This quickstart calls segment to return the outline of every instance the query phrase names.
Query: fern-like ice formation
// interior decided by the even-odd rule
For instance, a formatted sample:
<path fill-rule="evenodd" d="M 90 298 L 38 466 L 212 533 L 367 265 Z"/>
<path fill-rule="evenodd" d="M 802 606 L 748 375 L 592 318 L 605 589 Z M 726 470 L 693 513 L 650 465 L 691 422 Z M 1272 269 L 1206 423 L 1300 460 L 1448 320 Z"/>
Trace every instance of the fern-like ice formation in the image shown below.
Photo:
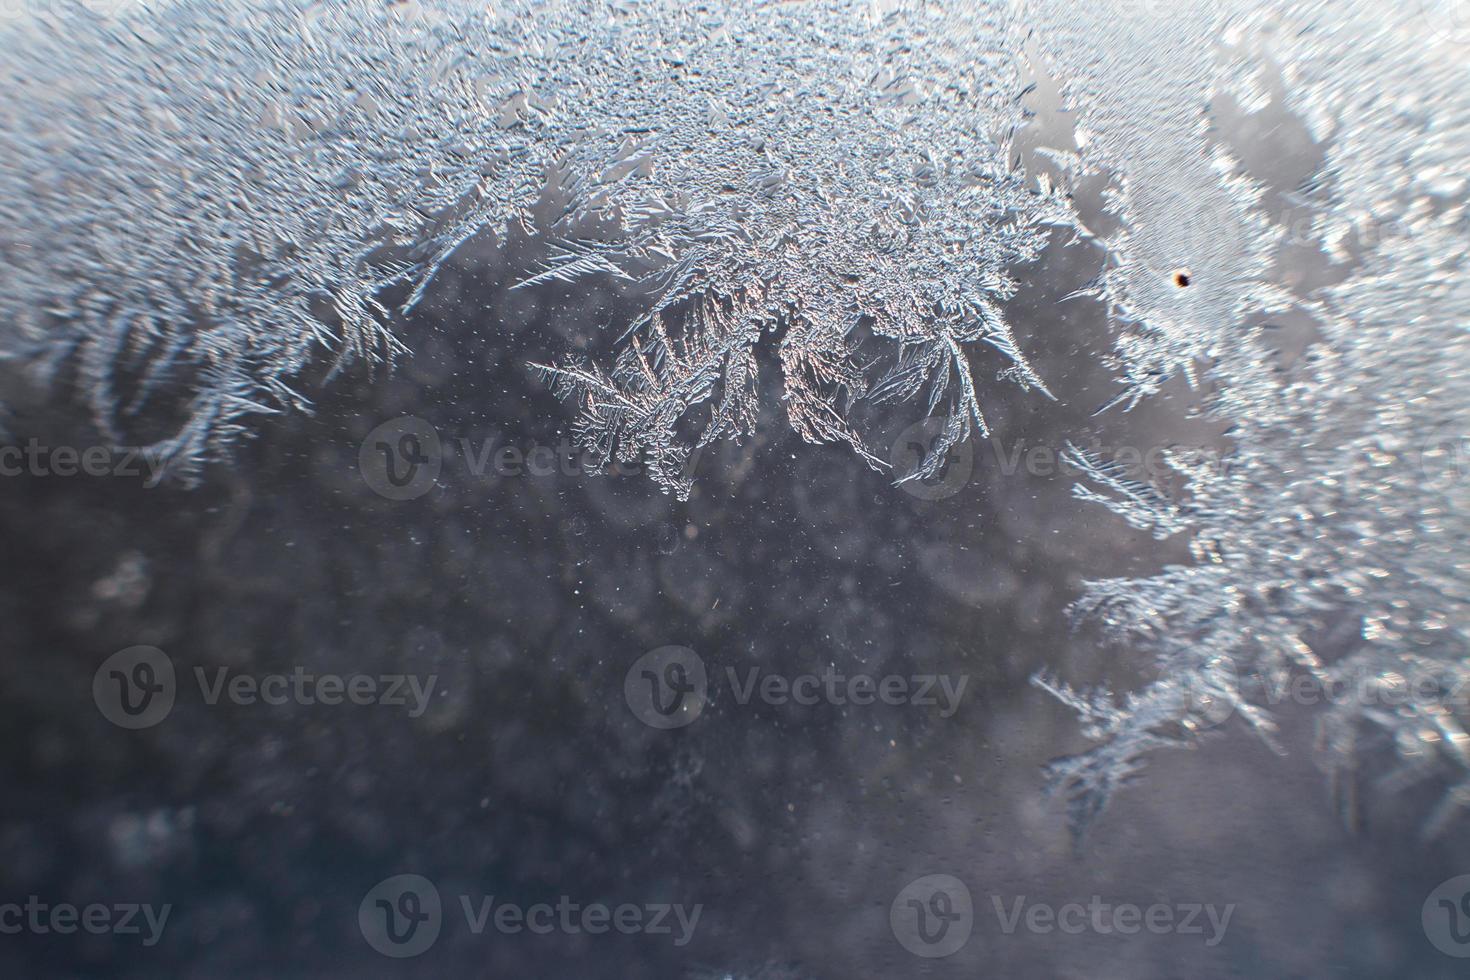
<path fill-rule="evenodd" d="M 1043 47 L 1064 78 L 1085 137 L 1077 165 L 1107 168 L 1122 183 L 1113 203 L 1123 223 L 1098 290 L 1123 325 L 1124 386 L 1129 404 L 1171 374 L 1206 371 L 1217 390 L 1212 410 L 1231 423 L 1236 451 L 1229 467 L 1183 466 L 1189 489 L 1177 506 L 1162 506 L 1146 488 L 1128 488 L 1093 470 L 1121 517 L 1166 536 L 1188 527 L 1195 561 L 1148 578 L 1095 581 L 1077 607 L 1080 619 L 1098 621 L 1128 649 L 1146 650 L 1155 660 L 1157 680 L 1119 700 L 1105 690 L 1078 693 L 1046 675 L 1037 682 L 1077 710 L 1096 748 L 1053 764 L 1050 775 L 1069 797 L 1074 828 L 1082 831 L 1153 748 L 1188 744 L 1233 713 L 1270 738 L 1272 706 L 1303 677 L 1327 693 L 1318 716 L 1324 759 L 1346 803 L 1377 752 L 1398 758 L 1382 780 L 1440 779 L 1445 800 L 1425 828 L 1436 833 L 1470 800 L 1470 443 L 1470 295 L 1464 154 L 1470 146 L 1470 74 L 1451 12 L 1337 0 L 1272 6 L 1199 0 L 1159 18 L 1148 6 L 1119 1 L 1093 17 L 1069 5 L 1029 3 Z M 1255 206 L 1261 194 L 1204 135 L 1209 98 L 1227 91 L 1243 105 L 1260 107 L 1272 71 L 1284 77 L 1287 103 L 1325 152 L 1321 173 L 1302 191 L 1317 213 L 1316 238 L 1339 264 L 1341 282 L 1298 297 L 1272 282 L 1271 249 L 1281 234 Z M 1248 317 L 1292 306 L 1311 314 L 1318 335 L 1306 359 L 1288 370 L 1273 370 Z M 1189 270 L 1188 284 L 1169 281 L 1174 268 Z"/>
<path fill-rule="evenodd" d="M 578 367 L 549 368 L 564 394 L 582 399 L 585 439 L 606 458 L 645 455 L 658 482 L 685 496 L 688 486 L 671 467 L 700 444 L 747 434 L 752 425 L 761 338 L 774 334 L 788 420 L 805 441 L 847 443 L 872 465 L 881 466 L 847 420 L 855 399 L 918 399 L 953 420 L 926 460 L 937 467 L 949 446 L 986 427 L 969 352 L 982 341 L 1002 352 L 1007 377 L 1041 389 L 998 308 L 1014 289 L 1007 269 L 1038 255 L 1052 226 L 1070 219 L 1066 201 L 1046 188 L 1031 187 L 1009 159 L 1023 85 L 999 5 L 980 3 L 941 7 L 903 4 L 885 15 L 866 5 L 789 4 L 722 13 L 719 29 L 695 15 L 633 36 L 632 64 L 664 63 L 661 85 L 618 85 L 616 102 L 586 94 L 600 139 L 582 142 L 567 160 L 574 194 L 620 220 L 622 238 L 574 247 L 543 275 L 573 277 L 590 268 L 638 269 L 655 293 L 648 315 L 630 325 L 634 340 L 611 373 Z M 860 359 L 853 338 L 861 330 L 886 342 L 887 369 L 877 373 Z M 680 428 L 698 435 L 681 443 Z"/>
<path fill-rule="evenodd" d="M 0 108 L 0 235 L 10 267 L 0 299 L 4 352 L 55 371 L 77 363 L 99 427 L 118 442 L 152 397 L 185 417 L 162 447 L 185 470 L 230 444 L 250 415 L 305 403 L 294 379 L 325 350 L 333 357 L 392 355 L 396 306 L 412 304 L 440 264 L 469 236 L 526 222 L 553 174 L 569 195 L 565 215 L 545 233 L 566 241 L 560 259 L 527 281 L 612 273 L 648 282 L 653 296 L 615 369 L 550 368 L 561 390 L 582 400 L 585 440 L 609 458 L 644 455 L 663 486 L 683 494 L 680 430 L 700 431 L 700 443 L 750 431 L 760 340 L 775 333 L 789 422 L 809 442 L 846 442 L 877 466 L 846 418 L 852 400 L 919 397 L 952 417 L 948 443 L 985 428 L 971 351 L 982 342 L 1001 352 L 1007 377 L 1041 388 L 998 310 L 1013 288 L 1007 269 L 1034 257 L 1069 211 L 1064 196 L 1028 184 L 1009 159 L 1022 86 L 1004 4 L 737 3 L 702 6 L 670 2 L 426 3 L 186 0 L 103 20 L 78 5 L 11 27 Z M 856 352 L 858 331 L 888 342 L 888 371 Z M 593 243 L 574 237 L 589 218 L 609 218 L 617 232 Z"/>
<path fill-rule="evenodd" d="M 780 365 L 787 419 L 806 441 L 844 443 L 878 467 L 851 420 L 854 402 L 911 399 L 951 420 L 927 462 L 984 425 L 980 347 L 993 348 L 1005 378 L 1044 391 L 1000 313 L 1017 273 L 1073 215 L 1065 195 L 1017 170 L 1011 138 L 1024 120 L 1022 50 L 1036 50 L 1077 118 L 1076 145 L 1053 154 L 1068 178 L 1108 175 L 1106 265 L 1091 287 L 1118 326 L 1119 412 L 1178 378 L 1207 385 L 1237 449 L 1228 470 L 1177 460 L 1188 489 L 1174 500 L 1074 451 L 1083 496 L 1160 538 L 1189 535 L 1194 560 L 1145 579 L 1094 582 L 1076 608 L 1157 665 L 1156 683 L 1121 699 L 1038 680 L 1081 713 L 1097 748 L 1052 768 L 1082 828 L 1154 747 L 1189 744 L 1231 711 L 1270 737 L 1272 692 L 1294 672 L 1362 692 L 1321 712 L 1323 741 L 1335 773 L 1350 774 L 1378 741 L 1401 760 L 1401 776 L 1447 779 L 1438 828 L 1470 797 L 1465 705 L 1470 639 L 1466 448 L 1470 393 L 1464 158 L 1470 146 L 1470 71 L 1455 1 L 1030 0 L 678 4 L 671 0 L 534 3 L 181 0 L 113 11 L 63 1 L 0 25 L 0 256 L 0 353 L 59 385 L 72 377 L 115 442 L 155 439 L 182 472 L 226 451 L 256 415 L 306 404 L 308 366 L 396 353 L 395 320 L 468 237 L 526 224 L 553 180 L 567 205 L 545 234 L 562 242 L 556 258 L 525 281 L 608 275 L 639 281 L 649 302 L 628 324 L 612 365 L 562 364 L 544 372 L 579 408 L 582 439 L 605 459 L 643 459 L 662 487 L 684 496 L 692 450 L 752 430 L 763 363 Z M 1324 153 L 1320 173 L 1300 192 L 1338 281 L 1303 294 L 1278 275 L 1282 231 L 1262 208 L 1266 194 L 1211 128 L 1210 100 L 1227 93 L 1248 110 L 1264 107 L 1276 77 L 1285 101 Z M 1279 370 L 1256 323 L 1290 309 L 1310 316 L 1317 332 L 1307 358 Z M 176 418 L 161 434 L 139 419 Z"/>

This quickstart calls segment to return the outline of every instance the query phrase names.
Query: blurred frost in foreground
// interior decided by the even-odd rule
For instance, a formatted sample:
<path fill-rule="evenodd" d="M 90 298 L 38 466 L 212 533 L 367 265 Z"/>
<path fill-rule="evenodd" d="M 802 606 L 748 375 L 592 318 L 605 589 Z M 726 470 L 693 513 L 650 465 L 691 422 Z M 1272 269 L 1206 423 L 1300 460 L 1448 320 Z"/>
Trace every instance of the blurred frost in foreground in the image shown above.
<path fill-rule="evenodd" d="M 1078 493 L 1161 538 L 1189 534 L 1194 560 L 1146 579 L 1092 582 L 1076 611 L 1155 663 L 1156 682 L 1122 699 L 1037 680 L 1080 711 L 1095 749 L 1052 766 L 1080 831 L 1154 747 L 1189 744 L 1231 712 L 1270 738 L 1269 704 L 1291 677 L 1363 681 L 1320 714 L 1326 758 L 1345 789 L 1378 746 L 1398 760 L 1390 778 L 1443 780 L 1446 803 L 1428 822 L 1437 830 L 1469 799 L 1470 565 L 1465 434 L 1470 431 L 1470 337 L 1464 161 L 1470 149 L 1470 38 L 1454 1 L 1257 3 L 1246 0 L 1020 0 L 942 5 L 842 3 L 409 3 L 189 0 L 149 8 L 59 4 L 3 26 L 5 91 L 0 96 L 0 350 L 56 385 L 75 376 L 101 430 L 116 442 L 155 440 L 183 473 L 224 452 L 255 415 L 305 404 L 308 368 L 400 352 L 393 322 L 469 236 L 528 226 L 551 181 L 564 190 L 565 210 L 537 232 L 556 242 L 555 259 L 528 282 L 599 275 L 639 280 L 650 300 L 624 334 L 614 364 L 546 367 L 560 393 L 579 402 L 581 438 L 607 459 L 643 459 L 666 490 L 687 495 L 686 459 L 701 444 L 750 432 L 762 349 L 781 367 L 787 419 L 808 442 L 844 442 L 877 467 L 849 412 L 857 401 L 912 400 L 950 419 L 927 464 L 984 425 L 981 372 L 1043 392 L 1000 311 L 1057 226 L 1083 233 L 1067 196 L 1014 160 L 1029 51 L 1060 83 L 1077 139 L 1047 154 L 1063 186 L 1096 173 L 1109 178 L 1105 269 L 1088 287 L 1113 318 L 1122 411 L 1180 378 L 1207 391 L 1237 450 L 1227 470 L 1179 457 L 1183 493 L 1126 483 L 1101 460 L 1074 459 L 1094 479 Z M 1297 192 L 1318 246 L 1337 264 L 1334 284 L 1303 291 L 1280 273 L 1281 238 L 1257 185 L 1212 129 L 1211 101 L 1227 95 L 1249 112 L 1273 103 L 1275 89 L 1324 154 L 1320 171 Z M 1281 365 L 1262 327 L 1288 312 L 1313 324 L 1307 357 Z"/>

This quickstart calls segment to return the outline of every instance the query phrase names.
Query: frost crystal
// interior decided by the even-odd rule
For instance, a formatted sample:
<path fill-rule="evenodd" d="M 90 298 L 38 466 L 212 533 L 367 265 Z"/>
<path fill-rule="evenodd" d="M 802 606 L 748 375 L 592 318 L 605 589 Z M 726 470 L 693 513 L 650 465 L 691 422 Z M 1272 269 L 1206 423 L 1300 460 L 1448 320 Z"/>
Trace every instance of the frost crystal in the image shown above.
<path fill-rule="evenodd" d="M 1211 144 L 1208 99 L 1225 66 L 1216 46 L 1227 18 L 1218 0 L 1188 0 L 1167 4 L 1127 0 L 1082 4 L 1064 0 L 1016 0 L 1047 65 L 1058 77 L 1065 101 L 1077 110 L 1077 152 L 1058 155 L 1078 177 L 1101 172 L 1114 178 L 1105 202 L 1123 228 L 1105 241 L 1108 260 L 1094 288 L 1123 330 L 1119 343 L 1125 384 L 1117 401 L 1132 406 L 1176 375 L 1195 381 L 1199 363 L 1234 353 L 1243 361 L 1259 352 L 1236 327 L 1246 312 L 1274 312 L 1291 304 L 1288 296 L 1269 282 L 1268 271 L 1278 233 L 1255 208 L 1260 190 L 1240 174 L 1229 153 Z"/>
<path fill-rule="evenodd" d="M 687 496 L 689 456 L 702 445 L 751 433 L 763 363 L 780 365 L 788 422 L 809 443 L 842 443 L 879 468 L 852 419 L 854 403 L 912 399 L 950 420 L 914 480 L 934 474 L 953 444 L 985 428 L 980 365 L 993 354 L 1000 378 L 1046 392 L 1001 314 L 1018 270 L 1076 217 L 1050 181 L 1021 174 L 1013 158 L 1029 51 L 1056 77 L 1076 122 L 1075 145 L 1049 148 L 1065 179 L 1107 177 L 1105 267 L 1089 286 L 1118 326 L 1119 408 L 1133 407 L 1177 377 L 1203 389 L 1236 448 L 1228 469 L 1175 459 L 1186 490 L 1173 499 L 1073 449 L 1079 494 L 1159 539 L 1188 536 L 1193 560 L 1147 578 L 1091 582 L 1075 611 L 1155 663 L 1156 682 L 1120 699 L 1039 676 L 1037 683 L 1080 712 L 1095 749 L 1052 766 L 1082 828 L 1155 747 L 1187 745 L 1232 713 L 1270 738 L 1269 704 L 1289 677 L 1362 681 L 1319 714 L 1330 768 L 1345 777 L 1379 744 L 1401 761 L 1392 779 L 1443 779 L 1446 803 L 1429 821 L 1438 830 L 1470 799 L 1470 561 L 1469 557 L 1470 297 L 1464 160 L 1470 147 L 1470 65 L 1454 2 L 1179 0 L 680 4 L 672 0 L 530 3 L 180 0 L 100 18 L 68 2 L 1 27 L 0 162 L 0 352 L 55 383 L 74 377 L 112 441 L 153 442 L 184 473 L 225 450 L 253 415 L 304 405 L 308 367 L 398 352 L 392 324 L 468 237 L 527 225 L 552 184 L 562 211 L 539 231 L 561 247 L 525 284 L 611 275 L 639 284 L 648 302 L 623 328 L 612 364 L 543 366 L 558 393 L 579 403 L 581 439 L 605 460 L 643 459 L 664 489 Z M 1304 286 L 1282 274 L 1283 229 L 1266 214 L 1271 189 L 1227 148 L 1212 103 L 1226 95 L 1246 111 L 1286 110 L 1308 131 L 1323 162 L 1296 194 L 1332 275 Z M 1291 311 L 1316 331 L 1306 357 L 1279 367 L 1259 322 Z"/>
<path fill-rule="evenodd" d="M 1 298 L 5 352 L 56 368 L 76 351 L 100 428 L 120 442 L 127 422 L 163 391 L 185 399 L 185 421 L 163 446 L 185 468 L 229 443 L 246 415 L 304 403 L 291 384 L 317 353 L 391 355 L 393 304 L 412 304 L 439 265 L 470 235 L 525 222 L 554 174 L 570 200 L 548 235 L 568 240 L 559 260 L 527 281 L 611 273 L 640 279 L 654 295 L 615 368 L 553 368 L 562 392 L 583 399 L 585 438 L 607 457 L 645 454 L 663 485 L 680 492 L 678 426 L 697 428 L 702 442 L 751 430 L 759 338 L 776 330 L 789 421 L 808 442 L 846 442 L 876 466 L 845 417 L 851 400 L 917 396 L 954 417 L 949 443 L 985 428 L 971 350 L 982 341 L 1001 353 L 1008 378 L 1040 388 L 997 308 L 1013 290 L 1007 268 L 1034 257 L 1068 209 L 1062 196 L 1026 183 L 1008 159 L 1022 89 L 1002 4 L 964 4 L 951 11 L 905 3 L 888 12 L 869 4 L 498 3 L 241 5 L 217 0 L 188 0 L 106 23 L 74 8 L 11 29 L 0 121 L 0 193 L 10 204 L 0 223 L 11 271 Z M 891 370 L 874 378 L 856 350 L 858 332 L 887 342 Z M 573 237 L 589 218 L 610 218 L 616 233 L 593 243 Z"/>
<path fill-rule="evenodd" d="M 485 110 L 494 97 L 455 65 L 451 30 L 388 5 L 242 4 L 187 2 L 104 20 L 76 3 L 5 31 L 4 96 L 0 98 L 0 242 L 8 268 L 0 297 L 1 349 L 52 374 L 75 364 L 100 430 L 117 443 L 141 436 L 128 428 L 153 402 L 182 422 L 158 447 L 181 469 L 189 470 L 241 434 L 245 416 L 305 404 L 292 382 L 318 350 L 339 356 L 389 354 L 396 348 L 379 295 L 390 284 L 422 282 L 442 253 L 482 223 L 510 213 L 515 169 L 497 163 L 513 142 Z"/>
<path fill-rule="evenodd" d="M 1400 759 L 1391 781 L 1440 778 L 1447 793 L 1426 829 L 1436 832 L 1470 799 L 1470 710 L 1463 696 L 1470 687 L 1470 473 L 1465 452 L 1470 425 L 1470 310 L 1463 154 L 1470 141 L 1470 104 L 1464 55 L 1420 10 L 1333 1 L 1279 9 L 1205 2 L 1130 43 L 1124 3 L 1105 5 L 1096 23 L 1059 9 L 1040 28 L 1073 26 L 1044 36 L 1060 70 L 1074 72 L 1073 97 L 1099 164 L 1120 174 L 1123 233 L 1113 243 L 1102 293 L 1129 330 L 1122 349 L 1129 400 L 1172 371 L 1203 363 L 1217 391 L 1212 410 L 1230 423 L 1237 452 L 1228 468 L 1190 468 L 1187 494 L 1176 511 L 1094 472 L 1121 516 L 1137 526 L 1171 532 L 1190 525 L 1194 562 L 1146 579 L 1095 582 L 1076 608 L 1081 619 L 1101 622 L 1115 639 L 1152 654 L 1158 680 L 1119 702 L 1105 691 L 1082 695 L 1043 675 L 1036 682 L 1078 711 L 1097 748 L 1053 765 L 1051 775 L 1070 797 L 1074 827 L 1081 831 L 1152 748 L 1189 743 L 1233 712 L 1268 738 L 1273 726 L 1267 711 L 1296 676 L 1349 696 L 1331 699 L 1318 716 L 1325 759 L 1341 790 L 1378 745 Z M 1262 75 L 1276 69 L 1288 80 L 1285 107 L 1306 120 L 1326 159 L 1309 188 L 1320 244 L 1338 262 L 1339 282 L 1297 297 L 1273 282 L 1269 248 L 1281 237 L 1254 208 L 1260 192 L 1203 140 L 1208 98 L 1225 90 L 1251 105 Z M 1296 367 L 1274 371 L 1243 315 L 1290 305 L 1311 314 L 1320 338 Z M 1192 281 L 1172 298 L 1163 269 L 1188 266 Z M 1216 255 L 1190 229 L 1217 229 L 1225 248 Z M 1228 63 L 1217 30 L 1228 22 L 1234 50 Z M 1190 210 L 1169 187 L 1198 194 Z M 1152 101 L 1136 88 L 1145 78 L 1160 95 Z M 1162 171 L 1153 151 L 1166 154 L 1172 174 Z M 1413 93 L 1395 104 L 1384 92 Z"/>
<path fill-rule="evenodd" d="M 1007 268 L 1035 257 L 1048 239 L 1048 225 L 1068 220 L 1066 202 L 1048 188 L 1029 185 L 1008 160 L 1022 86 L 997 5 L 965 4 L 949 10 L 906 4 L 885 15 L 864 4 L 757 5 L 618 23 L 599 43 L 625 52 L 615 63 L 635 66 L 633 77 L 588 80 L 574 101 L 585 116 L 575 125 L 594 134 L 580 140 L 564 161 L 579 207 L 616 218 L 623 232 L 612 241 L 579 244 L 543 274 L 567 278 L 609 268 L 637 274 L 654 291 L 649 313 L 627 327 L 633 338 L 611 373 L 572 367 L 548 369 L 564 394 L 582 399 L 584 438 L 607 459 L 645 455 L 658 482 L 684 496 L 689 488 L 673 469 L 692 449 L 676 435 L 681 425 L 697 433 L 694 445 L 748 434 L 755 421 L 757 353 L 762 337 L 775 333 L 788 420 L 805 441 L 847 443 L 874 467 L 881 466 L 847 420 L 854 400 L 920 399 L 954 419 L 929 458 L 941 461 L 948 446 L 986 428 L 970 348 L 983 341 L 1001 353 L 1007 378 L 1041 389 L 998 308 L 1014 289 Z M 879 338 L 890 366 L 878 375 L 857 354 L 858 334 Z"/>

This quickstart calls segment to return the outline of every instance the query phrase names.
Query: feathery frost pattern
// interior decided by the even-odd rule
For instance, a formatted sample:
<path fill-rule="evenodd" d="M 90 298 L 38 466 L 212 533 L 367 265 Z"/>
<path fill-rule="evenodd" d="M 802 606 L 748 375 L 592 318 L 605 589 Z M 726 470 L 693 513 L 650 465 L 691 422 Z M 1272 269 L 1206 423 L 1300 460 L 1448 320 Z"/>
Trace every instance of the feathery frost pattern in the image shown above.
<path fill-rule="evenodd" d="M 911 402 L 950 420 L 914 480 L 934 474 L 952 445 L 987 430 L 983 393 L 997 380 L 1049 395 L 1001 312 L 1056 229 L 1084 235 L 1067 195 L 1015 163 L 1029 51 L 1057 81 L 1076 124 L 1075 145 L 1048 148 L 1064 183 L 1107 177 L 1103 271 L 1078 293 L 1100 299 L 1115 326 L 1116 419 L 1178 378 L 1209 392 L 1209 413 L 1230 426 L 1231 466 L 1174 458 L 1184 490 L 1173 498 L 1071 448 L 1080 497 L 1157 539 L 1187 538 L 1192 560 L 1146 578 L 1089 582 L 1074 611 L 1157 672 L 1141 692 L 1077 691 L 1050 674 L 1035 682 L 1078 712 L 1093 748 L 1050 767 L 1080 833 L 1156 748 L 1188 745 L 1232 717 L 1272 740 L 1272 703 L 1299 677 L 1354 693 L 1319 710 L 1324 758 L 1345 801 L 1368 758 L 1391 758 L 1390 785 L 1436 779 L 1445 794 L 1425 829 L 1439 832 L 1470 802 L 1470 459 L 1470 288 L 1464 159 L 1470 150 L 1470 72 L 1451 0 L 1385 6 L 1380 0 L 1135 0 L 920 3 L 430 2 L 181 0 L 103 18 L 69 3 L 2 27 L 4 92 L 0 96 L 0 353 L 57 386 L 74 381 L 109 440 L 154 444 L 182 475 L 227 452 L 259 415 L 308 406 L 310 387 L 350 358 L 389 359 L 413 346 L 394 326 L 468 238 L 527 226 L 552 185 L 564 208 L 536 231 L 559 247 L 522 285 L 610 276 L 636 284 L 645 307 L 621 325 L 612 362 L 541 365 L 544 378 L 577 409 L 579 439 L 605 461 L 641 460 L 664 491 L 689 496 L 689 459 L 701 446 L 753 432 L 761 371 L 780 371 L 786 420 L 806 442 L 847 444 L 866 465 L 884 468 L 853 422 L 857 403 Z M 1323 160 L 1292 200 L 1313 215 L 1311 238 L 1334 266 L 1329 285 L 1300 286 L 1281 274 L 1282 229 L 1268 214 L 1269 191 L 1212 127 L 1214 101 L 1227 96 L 1247 112 L 1273 106 L 1302 122 Z M 1262 324 L 1289 312 L 1315 331 L 1304 357 L 1279 367 Z"/>
<path fill-rule="evenodd" d="M 0 225 L 14 270 L 4 295 L 5 349 L 56 368 L 76 351 L 100 428 L 121 442 L 127 420 L 161 392 L 187 396 L 186 421 L 164 444 L 185 471 L 240 435 L 244 416 L 306 403 L 291 383 L 316 356 L 392 356 L 394 308 L 413 304 L 435 271 L 468 236 L 525 222 L 554 174 L 568 192 L 567 210 L 546 233 L 566 243 L 558 259 L 527 282 L 611 274 L 643 281 L 653 294 L 646 316 L 625 326 L 633 342 L 611 372 L 562 365 L 547 373 L 583 405 L 585 440 L 609 458 L 645 454 L 664 488 L 688 494 L 675 473 L 679 425 L 701 430 L 700 442 L 750 431 L 760 338 L 773 334 L 790 424 L 809 442 L 845 442 L 876 467 L 845 415 L 853 399 L 918 397 L 956 417 L 947 442 L 986 429 L 972 355 L 980 342 L 999 352 L 1005 377 L 1041 389 L 998 309 L 1014 288 L 1007 269 L 1034 258 L 1069 210 L 1063 196 L 1027 183 L 1008 158 L 1022 91 L 1001 3 L 879 8 L 860 3 L 682 5 L 673 3 L 333 4 L 189 1 L 103 23 L 79 10 L 24 25 L 0 117 L 5 163 L 0 191 L 12 203 Z M 619 231 L 605 242 L 573 238 L 589 218 L 609 219 Z M 883 341 L 887 350 L 858 353 L 857 333 Z"/>
<path fill-rule="evenodd" d="M 1146 9 L 1130 21 L 1120 2 L 1112 25 L 1043 3 L 1037 34 L 1065 78 L 1086 139 L 1077 164 L 1110 170 L 1124 189 L 1113 199 L 1123 223 L 1098 290 L 1122 328 L 1123 383 L 1129 404 L 1172 373 L 1208 374 L 1213 414 L 1230 422 L 1235 451 L 1228 467 L 1179 466 L 1188 488 L 1178 506 L 1161 503 L 1149 489 L 1124 486 L 1095 465 L 1079 495 L 1104 501 L 1129 523 L 1162 537 L 1188 530 L 1194 561 L 1148 578 L 1093 582 L 1075 608 L 1080 622 L 1099 622 L 1124 650 L 1147 652 L 1158 670 L 1154 684 L 1120 699 L 1105 690 L 1078 693 L 1048 674 L 1035 681 L 1078 712 L 1094 749 L 1051 765 L 1051 778 L 1070 800 L 1074 829 L 1081 833 L 1154 748 L 1188 745 L 1233 715 L 1271 741 L 1271 708 L 1300 680 L 1347 696 L 1327 698 L 1318 715 L 1322 755 L 1349 819 L 1366 759 L 1397 758 L 1381 778 L 1393 786 L 1433 778 L 1445 791 L 1425 830 L 1439 833 L 1470 800 L 1470 520 L 1470 294 L 1464 273 L 1470 235 L 1462 160 L 1470 141 L 1470 107 L 1463 47 L 1433 28 L 1455 19 L 1362 1 L 1262 5 L 1205 0 L 1150 27 Z M 1300 194 L 1315 212 L 1314 236 L 1340 272 L 1338 283 L 1298 296 L 1273 280 L 1272 249 L 1281 236 L 1257 206 L 1262 192 L 1203 137 L 1209 99 L 1227 91 L 1243 105 L 1261 105 L 1264 80 L 1277 70 L 1287 79 L 1285 108 L 1304 120 L 1326 155 L 1320 172 Z M 1249 316 L 1290 308 L 1310 314 L 1319 337 L 1296 367 L 1275 369 Z M 1413 110 L 1383 101 L 1382 86 L 1413 94 Z M 1167 269 L 1188 268 L 1188 287 L 1168 283 Z"/>

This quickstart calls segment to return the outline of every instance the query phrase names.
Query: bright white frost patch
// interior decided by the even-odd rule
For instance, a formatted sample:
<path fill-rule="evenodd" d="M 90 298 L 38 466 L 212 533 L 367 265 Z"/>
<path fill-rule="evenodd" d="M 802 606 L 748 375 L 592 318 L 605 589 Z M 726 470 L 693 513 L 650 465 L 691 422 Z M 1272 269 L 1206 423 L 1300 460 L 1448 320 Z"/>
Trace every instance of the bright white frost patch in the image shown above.
<path fill-rule="evenodd" d="M 844 442 L 879 467 L 846 420 L 854 399 L 914 399 L 954 420 L 930 459 L 985 425 L 973 353 L 983 344 L 1006 380 L 1041 388 L 998 310 L 1014 288 L 1008 270 L 1035 257 L 1069 210 L 1064 197 L 1028 184 L 1009 159 L 1022 85 L 1001 3 L 881 8 L 865 3 L 770 4 L 590 3 L 256 4 L 184 2 L 115 30 L 95 19 L 61 14 L 6 42 L 15 49 L 0 117 L 5 209 L 0 226 L 16 274 L 0 301 L 12 353 L 62 358 L 79 349 L 99 426 L 115 436 L 166 381 L 193 392 L 184 426 L 164 444 L 184 468 L 228 444 L 246 415 L 302 402 L 290 383 L 312 357 L 392 353 L 390 297 L 410 304 L 441 262 L 470 235 L 526 221 L 554 169 L 571 194 L 566 214 L 545 233 L 562 244 L 557 260 L 530 280 L 612 274 L 644 280 L 654 295 L 613 368 L 548 368 L 560 391 L 582 403 L 582 438 L 609 460 L 645 457 L 664 489 L 687 495 L 681 465 L 696 445 L 751 430 L 759 345 L 770 336 L 790 424 L 809 442 Z M 588 218 L 609 218 L 620 233 L 595 243 L 571 237 Z M 859 360 L 851 336 L 861 328 L 883 344 Z M 131 392 L 116 391 L 119 373 L 139 376 Z"/>
<path fill-rule="evenodd" d="M 1097 290 L 1125 329 L 1120 346 L 1130 400 L 1173 373 L 1206 373 L 1219 392 L 1212 410 L 1233 425 L 1234 465 L 1186 470 L 1188 492 L 1177 509 L 1143 507 L 1137 492 L 1103 483 L 1121 517 L 1168 534 L 1189 526 L 1195 561 L 1150 578 L 1094 582 L 1076 608 L 1080 617 L 1099 622 L 1128 650 L 1145 650 L 1156 664 L 1158 681 L 1120 701 L 1106 691 L 1078 694 L 1045 675 L 1037 682 L 1078 709 L 1097 748 L 1051 767 L 1080 831 L 1153 747 L 1188 744 L 1233 711 L 1269 738 L 1273 725 L 1268 711 L 1298 679 L 1343 696 L 1317 698 L 1324 756 L 1346 800 L 1362 756 L 1375 751 L 1398 757 L 1390 781 L 1440 779 L 1446 796 L 1426 828 L 1438 832 L 1470 798 L 1470 506 L 1470 296 L 1463 160 L 1470 143 L 1470 76 L 1463 46 L 1442 30 L 1448 11 L 1337 0 L 1286 5 L 1196 0 L 1160 16 L 1126 0 L 1087 7 L 1037 1 L 1023 4 L 1089 138 L 1075 166 L 1107 169 L 1123 186 L 1113 200 L 1122 223 Z M 1286 108 L 1305 121 L 1327 160 L 1300 196 L 1316 215 L 1315 237 L 1344 273 L 1341 283 L 1299 296 L 1273 281 L 1272 249 L 1280 236 L 1256 206 L 1260 193 L 1205 138 L 1209 100 L 1223 90 L 1246 106 L 1262 106 L 1260 78 L 1272 71 L 1285 79 Z M 1276 371 L 1246 318 L 1294 307 L 1311 315 L 1321 338 L 1294 369 Z M 1170 267 L 1189 270 L 1189 285 L 1168 282 Z"/>

